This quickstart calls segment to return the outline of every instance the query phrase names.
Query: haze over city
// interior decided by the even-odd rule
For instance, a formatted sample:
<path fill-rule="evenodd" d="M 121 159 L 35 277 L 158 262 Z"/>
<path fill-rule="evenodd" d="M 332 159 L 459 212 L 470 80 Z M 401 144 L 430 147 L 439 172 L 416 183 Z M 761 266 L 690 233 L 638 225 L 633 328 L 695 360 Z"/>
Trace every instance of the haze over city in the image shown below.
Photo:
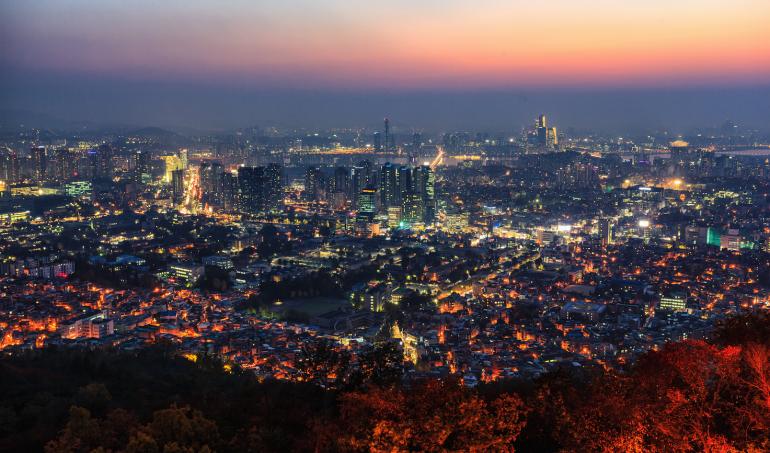
<path fill-rule="evenodd" d="M 20 111 L 94 122 L 209 130 L 273 123 L 285 127 L 370 127 L 388 114 L 401 126 L 435 130 L 457 127 L 482 127 L 493 130 L 519 126 L 543 109 L 567 127 L 592 128 L 617 132 L 673 128 L 682 132 L 697 126 L 717 126 L 728 119 L 753 127 L 763 127 L 770 110 L 770 5 L 760 0 L 705 0 L 622 2 L 604 0 L 535 2 L 483 0 L 478 2 L 434 1 L 347 2 L 343 1 L 114 2 L 80 1 L 1 2 L 0 105 L 9 120 Z"/>

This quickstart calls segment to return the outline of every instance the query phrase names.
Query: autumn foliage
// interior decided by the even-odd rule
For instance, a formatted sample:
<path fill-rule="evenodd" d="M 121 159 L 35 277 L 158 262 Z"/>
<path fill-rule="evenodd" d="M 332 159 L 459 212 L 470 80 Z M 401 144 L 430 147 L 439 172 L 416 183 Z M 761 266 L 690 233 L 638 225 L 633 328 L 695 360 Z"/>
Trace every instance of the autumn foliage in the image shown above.
<path fill-rule="evenodd" d="M 461 387 L 456 380 L 431 380 L 418 383 L 412 389 L 396 388 L 374 388 L 345 394 L 341 398 L 340 415 L 337 422 L 338 434 L 333 446 L 338 450 L 349 451 L 497 451 L 513 450 L 515 441 L 524 423 L 525 413 L 521 399 L 515 395 L 500 395 L 491 401 L 487 401 Z"/>
<path fill-rule="evenodd" d="M 767 385 L 770 374 L 770 350 L 766 345 L 754 344 L 721 348 L 701 342 L 689 341 L 668 346 L 660 352 L 649 353 L 627 374 L 604 374 L 595 379 L 584 394 L 570 398 L 560 397 L 557 412 L 565 416 L 558 431 L 559 443 L 571 450 L 598 451 L 742 451 L 754 449 L 762 451 L 770 447 L 770 389 Z M 555 403 L 543 401 L 549 389 L 538 389 L 539 400 L 535 404 L 546 405 Z"/>
<path fill-rule="evenodd" d="M 215 360 L 192 363 L 162 351 L 128 354 L 62 351 L 0 360 L 0 451 L 94 452 L 319 451 L 367 452 L 398 451 L 567 451 L 630 452 L 770 451 L 770 349 L 770 318 L 761 316 L 731 319 L 716 333 L 712 342 L 688 341 L 668 345 L 660 351 L 647 353 L 628 369 L 618 373 L 594 369 L 556 371 L 534 381 L 493 383 L 470 390 L 453 378 L 398 382 L 389 368 L 393 364 L 393 350 L 371 351 L 356 375 L 349 371 L 347 358 L 332 356 L 322 347 L 306 351 L 307 372 L 335 377 L 322 387 L 307 383 L 258 383 L 246 371 L 225 373 Z M 335 360 L 325 365 L 323 357 Z"/>

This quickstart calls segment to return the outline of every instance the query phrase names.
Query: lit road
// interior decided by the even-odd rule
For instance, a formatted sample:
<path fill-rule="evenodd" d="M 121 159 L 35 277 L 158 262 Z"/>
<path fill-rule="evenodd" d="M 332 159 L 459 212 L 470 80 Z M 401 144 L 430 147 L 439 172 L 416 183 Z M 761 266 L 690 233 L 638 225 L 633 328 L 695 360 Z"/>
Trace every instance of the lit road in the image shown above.
<path fill-rule="evenodd" d="M 431 169 L 434 169 L 443 163 L 444 158 L 445 154 L 444 150 L 442 146 L 437 146 L 437 154 L 433 160 L 430 164 Z"/>

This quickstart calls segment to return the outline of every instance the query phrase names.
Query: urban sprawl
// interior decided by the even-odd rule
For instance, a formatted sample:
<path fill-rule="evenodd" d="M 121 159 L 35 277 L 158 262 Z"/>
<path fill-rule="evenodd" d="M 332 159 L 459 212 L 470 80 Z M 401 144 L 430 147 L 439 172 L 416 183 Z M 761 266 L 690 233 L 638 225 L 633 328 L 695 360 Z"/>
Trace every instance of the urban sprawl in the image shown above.
<path fill-rule="evenodd" d="M 468 386 L 503 378 L 536 377 L 556 367 L 600 366 L 621 369 L 641 353 L 681 339 L 707 337 L 717 322 L 731 315 L 770 308 L 770 138 L 730 123 L 680 136 L 661 131 L 638 137 L 615 137 L 570 130 L 563 134 L 542 115 L 530 126 L 505 134 L 460 132 L 427 134 L 385 123 L 379 130 L 296 131 L 252 128 L 219 135 L 183 136 L 154 127 L 133 131 L 55 132 L 30 128 L 0 137 L 0 349 L 4 355 L 46 347 L 133 350 L 163 343 L 191 361 L 210 354 L 265 379 L 308 380 L 297 362 L 304 347 L 321 341 L 351 355 L 386 341 L 403 351 L 405 378 L 456 375 Z"/>

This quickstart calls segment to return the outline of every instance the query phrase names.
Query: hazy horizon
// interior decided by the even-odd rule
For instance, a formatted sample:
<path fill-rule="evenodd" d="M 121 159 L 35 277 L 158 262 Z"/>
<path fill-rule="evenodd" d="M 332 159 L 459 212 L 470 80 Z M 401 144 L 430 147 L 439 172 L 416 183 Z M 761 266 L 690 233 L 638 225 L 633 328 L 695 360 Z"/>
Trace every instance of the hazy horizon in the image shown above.
<path fill-rule="evenodd" d="M 100 2 L 91 0 L 19 2 L 0 0 L 0 109 L 37 112 L 66 120 L 162 127 L 179 130 L 221 130 L 254 125 L 275 125 L 287 128 L 378 127 L 385 116 L 391 117 L 394 128 L 431 130 L 472 129 L 492 131 L 517 130 L 543 111 L 560 127 L 622 133 L 667 129 L 681 133 L 696 127 L 718 126 L 727 120 L 767 131 L 770 107 L 770 3 L 757 0 L 694 0 L 637 2 L 552 0 L 544 4 L 490 0 L 475 1 L 359 3 L 337 0 L 282 2 L 148 2 Z"/>
<path fill-rule="evenodd" d="M 257 125 L 314 129 L 349 128 L 379 128 L 384 117 L 390 117 L 395 129 L 435 131 L 462 129 L 492 131 L 515 131 L 532 122 L 537 114 L 546 112 L 561 129 L 572 128 L 611 133 L 634 133 L 655 130 L 685 133 L 696 128 L 718 127 L 729 119 L 744 127 L 767 131 L 770 127 L 770 86 L 642 87 L 605 89 L 566 87 L 503 89 L 430 90 L 338 89 L 262 88 L 156 80 L 132 81 L 80 76 L 63 76 L 11 77 L 7 72 L 0 80 L 7 89 L 3 90 L 0 108 L 44 114 L 69 122 L 87 121 L 102 124 L 120 124 L 140 127 L 156 126 L 179 131 L 189 130 L 208 131 L 232 129 Z"/>

